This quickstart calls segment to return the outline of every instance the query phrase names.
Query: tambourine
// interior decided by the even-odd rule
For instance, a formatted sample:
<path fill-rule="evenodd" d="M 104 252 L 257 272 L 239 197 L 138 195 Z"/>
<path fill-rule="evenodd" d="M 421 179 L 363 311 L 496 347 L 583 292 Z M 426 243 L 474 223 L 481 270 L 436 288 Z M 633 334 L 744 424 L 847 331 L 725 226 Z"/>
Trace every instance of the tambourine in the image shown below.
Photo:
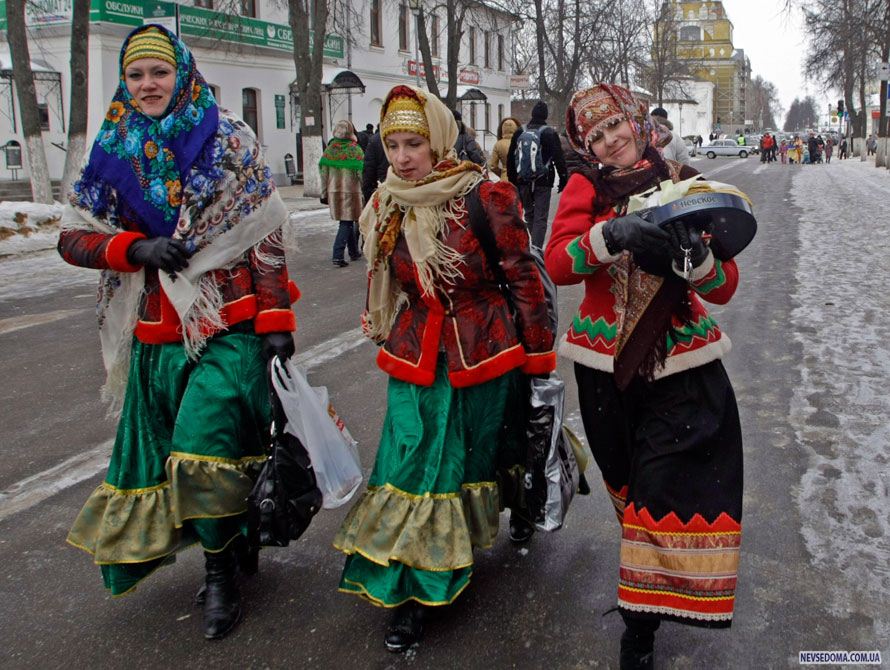
<path fill-rule="evenodd" d="M 635 213 L 643 218 L 664 227 L 668 223 L 679 220 L 701 229 L 703 233 L 710 235 L 710 246 L 715 256 L 721 260 L 731 259 L 743 250 L 753 239 L 757 230 L 757 224 L 750 206 L 744 198 L 733 194 L 703 192 L 676 200 L 661 206 L 641 210 Z"/>

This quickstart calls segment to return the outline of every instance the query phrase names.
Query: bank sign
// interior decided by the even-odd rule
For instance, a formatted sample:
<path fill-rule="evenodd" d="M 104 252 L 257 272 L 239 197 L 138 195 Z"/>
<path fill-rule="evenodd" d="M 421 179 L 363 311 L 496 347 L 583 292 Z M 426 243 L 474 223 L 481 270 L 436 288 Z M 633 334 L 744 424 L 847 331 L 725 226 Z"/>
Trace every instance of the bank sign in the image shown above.
<path fill-rule="evenodd" d="M 262 47 L 291 52 L 293 48 L 292 30 L 287 26 L 180 4 L 179 9 L 179 22 L 181 35 Z M 175 8 L 175 3 L 159 2 L 146 3 L 139 0 L 91 0 L 90 22 L 105 22 L 131 26 L 136 26 L 151 20 L 154 10 L 166 7 L 170 11 L 163 13 L 171 17 Z M 72 0 L 29 0 L 26 6 L 26 22 L 30 26 L 56 25 L 71 22 Z M 345 58 L 345 42 L 341 36 L 328 34 L 325 39 L 324 56 L 331 58 Z M 0 30 L 6 30 L 6 0 L 0 0 Z M 150 8 L 147 13 L 145 8 L 147 3 Z"/>

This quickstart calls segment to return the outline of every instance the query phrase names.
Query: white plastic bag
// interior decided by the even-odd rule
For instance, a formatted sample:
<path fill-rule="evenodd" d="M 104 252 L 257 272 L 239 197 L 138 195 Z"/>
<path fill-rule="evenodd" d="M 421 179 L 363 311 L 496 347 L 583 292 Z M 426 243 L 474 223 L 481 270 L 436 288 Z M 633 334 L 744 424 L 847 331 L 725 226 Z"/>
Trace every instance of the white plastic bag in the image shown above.
<path fill-rule="evenodd" d="M 327 389 L 311 387 L 304 375 L 290 359 L 283 364 L 275 357 L 272 364 L 272 384 L 287 417 L 287 423 L 284 430 L 300 440 L 308 452 L 323 499 L 323 508 L 330 509 L 338 507 L 349 501 L 361 484 L 362 476 L 357 444 L 329 403 Z"/>

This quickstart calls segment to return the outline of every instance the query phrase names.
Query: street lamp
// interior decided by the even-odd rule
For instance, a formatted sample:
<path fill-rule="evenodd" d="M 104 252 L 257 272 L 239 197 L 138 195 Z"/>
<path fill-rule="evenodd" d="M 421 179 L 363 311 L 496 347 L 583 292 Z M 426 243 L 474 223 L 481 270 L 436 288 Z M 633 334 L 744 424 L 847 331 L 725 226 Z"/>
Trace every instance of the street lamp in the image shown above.
<path fill-rule="evenodd" d="M 421 87 L 420 65 L 419 58 L 419 29 L 421 6 L 422 0 L 408 0 L 409 7 L 415 19 L 414 41 L 415 45 L 414 53 L 415 57 L 415 67 L 416 83 L 417 89 Z"/>

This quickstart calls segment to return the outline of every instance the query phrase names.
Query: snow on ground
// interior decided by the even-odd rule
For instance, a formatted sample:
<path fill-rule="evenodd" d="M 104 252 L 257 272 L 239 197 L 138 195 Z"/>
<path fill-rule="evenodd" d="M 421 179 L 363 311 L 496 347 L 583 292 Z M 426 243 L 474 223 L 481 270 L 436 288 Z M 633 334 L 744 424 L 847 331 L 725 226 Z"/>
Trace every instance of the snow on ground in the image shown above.
<path fill-rule="evenodd" d="M 62 213 L 63 206 L 58 203 L 51 205 L 39 204 L 31 202 L 23 202 L 1 201 L 0 206 L 0 256 L 24 253 L 54 247 L 58 238 L 58 222 Z"/>
<path fill-rule="evenodd" d="M 890 214 L 890 172 L 855 159 L 826 165 L 800 166 L 793 185 L 794 204 L 803 212 L 800 224 L 800 255 L 791 330 L 803 349 L 801 377 L 792 399 L 791 418 L 799 444 L 809 456 L 809 464 L 797 495 L 805 543 L 816 564 L 845 578 L 839 581 L 847 591 L 829 600 L 841 608 L 863 601 L 874 603 L 890 590 L 890 394 L 886 391 L 890 380 Z M 885 610 L 876 619 L 878 627 L 887 627 Z"/>

